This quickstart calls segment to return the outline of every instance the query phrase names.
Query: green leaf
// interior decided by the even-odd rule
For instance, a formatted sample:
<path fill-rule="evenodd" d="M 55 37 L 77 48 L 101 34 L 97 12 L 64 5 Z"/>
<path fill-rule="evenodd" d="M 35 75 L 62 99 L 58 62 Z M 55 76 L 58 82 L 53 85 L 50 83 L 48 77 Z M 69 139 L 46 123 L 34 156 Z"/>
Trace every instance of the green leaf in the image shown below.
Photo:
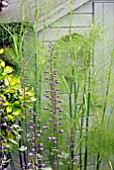
<path fill-rule="evenodd" d="M 68 94 L 70 94 L 70 90 L 67 82 L 64 76 L 62 76 L 62 79 L 64 83 L 67 90 Z"/>
<path fill-rule="evenodd" d="M 84 139 L 84 136 L 82 136 L 77 144 L 77 145 L 75 149 L 74 154 L 77 154 L 78 150 L 79 150 L 80 146 L 82 143 Z"/>
<path fill-rule="evenodd" d="M 18 144 L 14 139 L 10 138 L 8 140 L 13 144 L 17 146 L 18 146 Z"/>

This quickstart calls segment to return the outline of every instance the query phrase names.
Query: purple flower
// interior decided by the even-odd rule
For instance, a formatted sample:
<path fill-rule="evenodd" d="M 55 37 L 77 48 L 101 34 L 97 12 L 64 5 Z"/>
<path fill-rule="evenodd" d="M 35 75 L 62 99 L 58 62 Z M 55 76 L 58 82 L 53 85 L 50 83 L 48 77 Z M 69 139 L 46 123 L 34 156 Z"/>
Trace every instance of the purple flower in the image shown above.
<path fill-rule="evenodd" d="M 42 127 L 43 129 L 44 130 L 48 129 L 48 126 L 44 126 Z"/>
<path fill-rule="evenodd" d="M 8 145 L 4 146 L 4 149 L 10 149 L 10 147 L 11 146 Z"/>
<path fill-rule="evenodd" d="M 27 163 L 27 167 L 30 167 L 32 164 L 31 163 Z"/>
<path fill-rule="evenodd" d="M 38 145 L 39 147 L 43 147 L 43 143 L 39 143 Z"/>
<path fill-rule="evenodd" d="M 38 130 L 38 134 L 39 132 L 41 135 L 42 131 L 43 130 Z"/>
<path fill-rule="evenodd" d="M 56 114 L 54 114 L 53 117 L 55 120 L 57 118 Z"/>
<path fill-rule="evenodd" d="M 2 123 L 1 126 L 3 127 L 7 127 L 7 123 L 5 122 L 6 123 Z"/>
<path fill-rule="evenodd" d="M 0 87 L 3 89 L 6 87 L 2 86 Z"/>
<path fill-rule="evenodd" d="M 54 144 L 57 144 L 57 141 L 54 141 Z"/>
<path fill-rule="evenodd" d="M 45 80 L 48 80 L 48 77 L 46 77 Z"/>
<path fill-rule="evenodd" d="M 49 91 L 47 88 L 46 93 L 50 92 L 50 89 Z"/>
<path fill-rule="evenodd" d="M 56 80 L 55 84 L 59 84 L 58 80 L 57 82 Z"/>
<path fill-rule="evenodd" d="M 33 123 L 33 121 L 31 120 L 29 120 L 29 123 Z"/>
<path fill-rule="evenodd" d="M 45 164 L 41 163 L 43 164 L 39 164 L 38 167 L 41 168 L 45 167 Z"/>
<path fill-rule="evenodd" d="M 47 98 L 50 98 L 50 96 L 48 95 L 44 96 Z"/>
<path fill-rule="evenodd" d="M 36 135 L 38 138 L 42 135 L 39 134 L 36 134 Z"/>
<path fill-rule="evenodd" d="M 62 122 L 59 122 L 58 125 L 62 125 Z"/>
<path fill-rule="evenodd" d="M 1 101 L 5 103 L 6 101 L 7 100 L 3 100 Z"/>
<path fill-rule="evenodd" d="M 35 139 L 35 137 L 32 137 L 33 142 Z"/>
<path fill-rule="evenodd" d="M 53 142 L 55 139 L 55 137 L 52 137 Z"/>
<path fill-rule="evenodd" d="M 57 124 L 58 123 L 54 122 L 54 126 L 57 126 Z"/>
<path fill-rule="evenodd" d="M 40 159 L 41 157 L 41 155 L 40 154 L 36 154 L 37 159 Z"/>
<path fill-rule="evenodd" d="M 6 160 L 5 156 L 3 159 L 2 157 L 2 161 L 6 161 Z"/>
<path fill-rule="evenodd" d="M 53 73 L 55 76 L 57 74 L 55 70 Z"/>
<path fill-rule="evenodd" d="M 64 133 L 64 130 L 59 130 L 59 133 Z"/>
<path fill-rule="evenodd" d="M 29 157 L 33 156 L 33 153 L 29 153 L 28 156 L 31 156 Z"/>
<path fill-rule="evenodd" d="M 51 122 L 54 120 L 50 119 L 47 121 Z"/>
<path fill-rule="evenodd" d="M 51 85 L 53 85 L 53 82 L 48 83 Z"/>
<path fill-rule="evenodd" d="M 32 144 L 33 148 L 35 145 L 33 142 Z"/>
<path fill-rule="evenodd" d="M 62 103 L 62 100 L 58 100 L 57 103 Z"/>
<path fill-rule="evenodd" d="M 5 139 L 4 139 L 0 142 L 5 143 L 8 141 Z"/>
<path fill-rule="evenodd" d="M 11 126 L 7 128 L 9 129 L 7 130 L 13 130 L 13 127 Z"/>
<path fill-rule="evenodd" d="M 53 138 L 49 137 L 47 139 L 48 141 L 52 141 L 50 140 Z"/>
<path fill-rule="evenodd" d="M 61 110 L 60 108 L 59 112 L 63 112 L 62 108 Z"/>
<path fill-rule="evenodd" d="M 48 110 L 49 109 L 45 107 L 44 110 Z"/>
<path fill-rule="evenodd" d="M 8 121 L 8 118 L 6 117 L 2 118 L 6 121 Z"/>
<path fill-rule="evenodd" d="M 49 101 L 48 104 L 49 106 L 53 106 L 52 105 Z"/>
<path fill-rule="evenodd" d="M 60 116 L 59 119 L 60 121 L 62 118 L 62 116 Z"/>
<path fill-rule="evenodd" d="M 33 113 L 33 110 L 31 109 L 28 111 L 31 113 Z"/>
<path fill-rule="evenodd" d="M 43 148 L 39 148 L 39 151 L 43 151 L 44 149 Z"/>
<path fill-rule="evenodd" d="M 27 142 L 30 142 L 31 140 L 32 139 L 27 139 Z"/>
<path fill-rule="evenodd" d="M 0 80 L 0 83 L 4 82 L 2 81 L 4 80 Z"/>
<path fill-rule="evenodd" d="M 39 123 L 42 121 L 39 119 L 36 121 Z"/>
<path fill-rule="evenodd" d="M 29 126 L 29 129 L 33 129 L 33 126 Z"/>
<path fill-rule="evenodd" d="M 34 149 L 33 147 L 32 152 L 35 152 L 35 148 Z"/>

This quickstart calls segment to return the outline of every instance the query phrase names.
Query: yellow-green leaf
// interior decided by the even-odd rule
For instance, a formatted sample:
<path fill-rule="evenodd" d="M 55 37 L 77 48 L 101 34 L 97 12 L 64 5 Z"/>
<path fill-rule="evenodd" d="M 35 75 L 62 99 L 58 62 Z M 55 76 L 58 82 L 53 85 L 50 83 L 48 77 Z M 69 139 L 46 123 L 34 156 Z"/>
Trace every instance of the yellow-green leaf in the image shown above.
<path fill-rule="evenodd" d="M 4 82 L 7 87 L 9 84 L 9 82 L 7 78 L 5 78 Z"/>
<path fill-rule="evenodd" d="M 12 106 L 8 106 L 7 109 L 6 107 L 7 113 L 11 113 L 12 111 Z"/>
<path fill-rule="evenodd" d="M 27 95 L 32 96 L 34 95 L 34 91 L 30 90 L 26 92 Z"/>
<path fill-rule="evenodd" d="M 18 116 L 22 113 L 22 109 L 18 109 L 18 110 L 12 113 L 12 115 L 17 116 Z"/>
<path fill-rule="evenodd" d="M 15 105 L 19 105 L 21 103 L 19 101 L 15 101 L 14 103 Z"/>
<path fill-rule="evenodd" d="M 9 102 L 7 100 L 4 104 L 4 106 L 8 106 L 9 104 Z"/>
<path fill-rule="evenodd" d="M 6 90 L 6 93 L 15 93 L 17 91 L 13 89 L 8 89 L 10 90 Z"/>
<path fill-rule="evenodd" d="M 15 117 L 11 115 L 7 115 L 8 119 L 12 121 L 16 120 L 13 118 Z"/>
<path fill-rule="evenodd" d="M 0 62 L 1 67 L 5 67 L 5 62 L 1 60 L 1 64 Z"/>
<path fill-rule="evenodd" d="M 19 83 L 19 77 L 15 77 L 11 79 L 10 84 L 12 86 L 17 85 L 15 84 Z"/>
<path fill-rule="evenodd" d="M 31 97 L 30 101 L 31 100 L 32 101 L 36 101 L 36 98 L 35 97 Z"/>
<path fill-rule="evenodd" d="M 3 54 L 4 53 L 4 49 L 2 47 L 0 50 L 0 54 Z"/>
<path fill-rule="evenodd" d="M 6 66 L 4 70 L 4 73 L 11 73 L 13 70 L 13 68 L 9 66 Z"/>

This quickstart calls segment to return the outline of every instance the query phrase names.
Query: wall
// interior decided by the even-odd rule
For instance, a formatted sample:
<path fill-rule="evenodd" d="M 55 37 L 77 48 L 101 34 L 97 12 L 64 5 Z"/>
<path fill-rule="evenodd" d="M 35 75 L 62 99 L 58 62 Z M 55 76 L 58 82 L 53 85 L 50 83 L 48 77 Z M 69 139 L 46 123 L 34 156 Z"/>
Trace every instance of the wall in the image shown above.
<path fill-rule="evenodd" d="M 71 27 L 72 25 L 71 32 L 74 33 L 78 33 L 82 34 L 87 30 L 88 30 L 90 26 L 92 23 L 92 18 L 93 14 L 92 7 L 92 2 L 90 2 L 86 4 L 76 10 L 75 9 L 72 13 L 72 18 L 69 13 L 68 15 L 67 15 L 60 19 L 54 23 L 48 26 L 48 28 L 44 29 L 46 30 L 40 32 L 39 34 L 39 38 L 42 39 L 44 38 L 45 42 L 56 41 L 56 40 L 61 38 L 64 34 L 65 35 L 69 34 L 69 29 L 70 23 L 71 21 Z"/>

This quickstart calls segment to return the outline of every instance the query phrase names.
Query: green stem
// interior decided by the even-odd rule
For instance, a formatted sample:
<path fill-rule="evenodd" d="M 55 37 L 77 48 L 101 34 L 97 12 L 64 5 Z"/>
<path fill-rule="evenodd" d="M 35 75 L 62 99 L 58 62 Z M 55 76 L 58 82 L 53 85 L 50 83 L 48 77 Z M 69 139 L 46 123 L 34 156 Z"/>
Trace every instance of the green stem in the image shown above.
<path fill-rule="evenodd" d="M 107 104 L 107 99 L 109 92 L 110 83 L 112 70 L 112 55 L 111 58 L 110 66 L 109 70 L 107 83 L 106 92 L 105 97 L 106 95 L 105 99 L 106 97 L 104 105 L 103 112 L 102 120 L 104 120 L 106 110 Z"/>
<path fill-rule="evenodd" d="M 21 152 L 19 150 L 19 156 L 20 162 L 21 170 L 23 170 L 23 161 Z M 19 148 L 21 148 L 22 144 L 22 139 L 19 139 Z M 22 127 L 21 121 L 19 119 L 19 126 Z M 23 133 L 19 132 L 20 136 L 22 136 L 22 134 Z"/>
<path fill-rule="evenodd" d="M 84 83 L 83 97 L 82 108 L 81 122 L 80 136 L 80 140 L 82 138 L 83 134 L 83 125 L 84 119 L 85 105 L 85 96 L 86 88 L 86 84 Z M 79 152 L 80 156 L 80 170 L 82 170 L 82 142 L 80 145 L 80 154 Z M 86 81 L 86 75 L 85 77 L 85 83 Z"/>
<path fill-rule="evenodd" d="M 76 87 L 76 82 L 74 82 L 74 119 L 76 119 L 77 107 L 77 100 L 79 87 L 78 84 Z"/>
<path fill-rule="evenodd" d="M 86 120 L 86 131 L 85 144 L 85 153 L 84 166 L 84 170 L 87 170 L 87 166 L 88 156 L 88 149 L 86 145 L 86 143 L 88 139 L 88 129 L 89 123 L 90 109 L 90 86 L 91 80 L 90 82 L 91 78 L 91 74 L 89 70 L 88 81 L 88 94 L 87 103 L 87 107 Z"/>

